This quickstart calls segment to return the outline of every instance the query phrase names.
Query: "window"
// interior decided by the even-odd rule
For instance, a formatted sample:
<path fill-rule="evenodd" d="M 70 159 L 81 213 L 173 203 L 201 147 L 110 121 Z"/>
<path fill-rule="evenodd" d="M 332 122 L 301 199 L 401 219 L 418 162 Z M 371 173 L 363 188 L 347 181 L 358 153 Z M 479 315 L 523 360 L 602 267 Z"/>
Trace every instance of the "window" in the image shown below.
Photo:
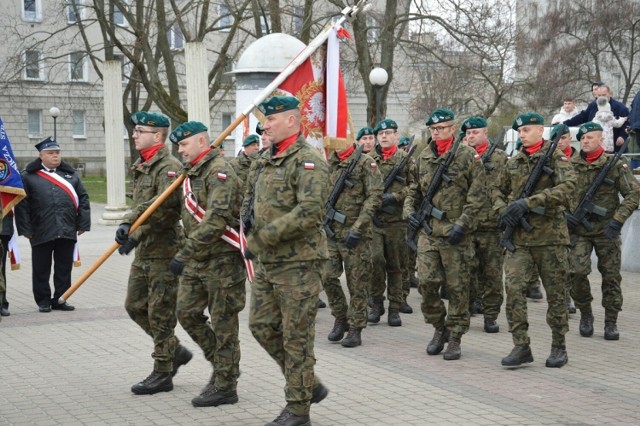
<path fill-rule="evenodd" d="M 292 24 L 293 34 L 300 35 L 302 31 L 304 15 L 304 9 L 305 8 L 296 6 L 295 8 L 294 6 L 294 11 L 292 20 Z"/>
<path fill-rule="evenodd" d="M 380 34 L 380 28 L 376 20 L 370 15 L 366 15 L 367 27 L 367 39 L 368 43 L 375 43 L 378 41 Z"/>
<path fill-rule="evenodd" d="M 113 10 L 113 23 L 118 26 L 125 27 L 127 26 L 127 22 L 122 12 L 118 7 L 114 5 Z"/>
<path fill-rule="evenodd" d="M 234 24 L 234 18 L 231 13 L 227 5 L 223 4 L 218 4 L 218 10 L 220 19 L 219 22 L 219 27 L 225 31 L 229 31 L 230 27 Z"/>
<path fill-rule="evenodd" d="M 74 138 L 86 138 L 86 132 L 85 111 L 83 110 L 72 110 L 72 130 Z"/>
<path fill-rule="evenodd" d="M 121 82 L 126 83 L 129 79 L 131 75 L 132 67 L 132 66 L 131 62 L 125 56 L 121 54 L 113 54 L 114 60 L 120 61 L 121 65 L 121 73 L 122 77 Z"/>
<path fill-rule="evenodd" d="M 41 0 L 22 0 L 22 14 L 23 20 L 31 22 L 42 22 L 42 13 Z"/>
<path fill-rule="evenodd" d="M 42 110 L 27 110 L 27 129 L 28 137 L 32 138 L 36 138 L 41 137 L 42 133 Z"/>
<path fill-rule="evenodd" d="M 231 125 L 232 121 L 232 115 L 229 113 L 223 113 L 222 116 L 222 129 L 223 131 L 229 127 Z"/>
<path fill-rule="evenodd" d="M 40 81 L 44 79 L 43 72 L 43 67 L 42 52 L 35 50 L 26 50 L 24 57 L 24 78 L 27 80 L 38 80 Z"/>
<path fill-rule="evenodd" d="M 271 23 L 270 16 L 271 15 L 267 14 L 266 15 L 262 15 L 260 16 L 261 30 L 263 34 L 268 34 L 270 33 Z"/>
<path fill-rule="evenodd" d="M 84 52 L 74 52 L 69 55 L 69 80 L 74 81 L 83 82 L 88 80 L 88 63 L 85 56 Z"/>
<path fill-rule="evenodd" d="M 83 0 L 67 0 L 67 21 L 69 24 L 73 24 L 83 19 Z"/>
<path fill-rule="evenodd" d="M 167 31 L 167 36 L 170 48 L 175 50 L 179 50 L 184 49 L 184 36 L 180 28 L 176 23 Z"/>

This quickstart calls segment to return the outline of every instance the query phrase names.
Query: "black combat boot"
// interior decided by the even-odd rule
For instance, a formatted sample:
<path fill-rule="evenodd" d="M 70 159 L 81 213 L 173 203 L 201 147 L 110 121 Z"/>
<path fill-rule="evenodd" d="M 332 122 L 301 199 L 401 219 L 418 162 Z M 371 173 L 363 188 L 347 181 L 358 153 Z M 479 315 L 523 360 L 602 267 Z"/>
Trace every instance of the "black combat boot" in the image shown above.
<path fill-rule="evenodd" d="M 443 355 L 444 360 L 457 360 L 461 358 L 461 353 L 460 338 L 450 338 L 448 343 L 447 348 Z"/>
<path fill-rule="evenodd" d="M 413 310 L 411 306 L 405 301 L 401 304 L 401 305 L 399 309 L 400 312 L 406 314 L 412 314 L 413 312 Z"/>
<path fill-rule="evenodd" d="M 373 302 L 373 306 L 370 311 L 368 317 L 367 321 L 371 323 L 379 323 L 381 315 L 384 315 L 385 311 L 382 298 L 374 298 Z"/>
<path fill-rule="evenodd" d="M 388 325 L 391 326 L 395 327 L 400 326 L 402 325 L 402 321 L 399 314 L 399 309 L 397 308 L 389 308 L 388 319 Z"/>
<path fill-rule="evenodd" d="M 334 342 L 339 341 L 343 339 L 344 335 L 349 329 L 348 323 L 346 319 L 336 319 L 333 327 L 328 336 L 328 340 Z"/>
<path fill-rule="evenodd" d="M 579 326 L 579 331 L 581 336 L 585 337 L 589 337 L 593 335 L 594 331 L 593 325 L 594 319 L 592 312 L 584 313 L 586 312 L 581 312 L 581 316 Z"/>
<path fill-rule="evenodd" d="M 321 383 L 320 383 L 314 387 L 312 391 L 312 396 L 310 402 L 311 403 L 318 403 L 325 399 L 328 395 L 329 393 L 329 389 Z"/>
<path fill-rule="evenodd" d="M 560 368 L 568 363 L 568 358 L 565 345 L 558 346 L 552 346 L 550 355 L 546 361 L 546 367 L 555 368 Z"/>
<path fill-rule="evenodd" d="M 316 305 L 317 308 L 326 308 L 327 305 L 326 304 L 322 299 L 318 298 Z"/>
<path fill-rule="evenodd" d="M 426 351 L 428 355 L 436 355 L 442 352 L 444 348 L 444 344 L 449 341 L 449 330 L 443 327 L 435 330 L 432 340 L 428 344 Z"/>
<path fill-rule="evenodd" d="M 188 349 L 179 344 L 175 351 L 173 361 L 173 368 L 171 374 L 173 378 L 177 373 L 180 366 L 185 365 L 191 360 L 193 355 Z"/>
<path fill-rule="evenodd" d="M 526 293 L 526 297 L 530 299 L 536 300 L 540 300 L 543 299 L 543 296 L 539 286 L 531 288 L 527 288 Z"/>
<path fill-rule="evenodd" d="M 606 340 L 619 340 L 619 331 L 618 333 L 616 322 L 610 321 L 605 321 L 604 334 L 605 341 Z"/>
<path fill-rule="evenodd" d="M 530 363 L 534 361 L 532 354 L 529 344 L 522 344 L 514 346 L 511 352 L 508 356 L 502 359 L 501 364 L 504 366 L 519 366 L 524 363 Z"/>
<path fill-rule="evenodd" d="M 351 327 L 348 332 L 347 336 L 342 340 L 341 345 L 344 347 L 354 347 L 362 345 L 361 336 L 361 328 L 355 328 Z"/>
<path fill-rule="evenodd" d="M 497 323 L 496 319 L 492 318 L 489 318 L 485 317 L 484 320 L 484 331 L 487 333 L 498 333 L 499 331 L 499 326 Z"/>
<path fill-rule="evenodd" d="M 292 413 L 287 409 L 285 408 L 276 419 L 268 423 L 264 426 L 311 426 L 311 423 L 309 415 L 305 415 L 299 416 Z"/>
<path fill-rule="evenodd" d="M 475 314 L 479 314 L 483 313 L 483 307 L 481 301 L 476 299 L 471 305 L 469 310 L 471 316 L 474 316 Z"/>
<path fill-rule="evenodd" d="M 200 407 L 217 406 L 227 404 L 234 404 L 238 402 L 238 396 L 236 391 L 226 391 L 218 388 L 215 386 L 207 386 L 203 392 L 198 396 L 192 399 L 192 405 L 195 407 Z"/>
<path fill-rule="evenodd" d="M 160 392 L 165 392 L 173 390 L 173 386 L 171 372 L 158 372 L 154 370 L 149 376 L 139 383 L 136 384 L 131 387 L 131 391 L 135 394 L 140 395 L 151 395 Z"/>

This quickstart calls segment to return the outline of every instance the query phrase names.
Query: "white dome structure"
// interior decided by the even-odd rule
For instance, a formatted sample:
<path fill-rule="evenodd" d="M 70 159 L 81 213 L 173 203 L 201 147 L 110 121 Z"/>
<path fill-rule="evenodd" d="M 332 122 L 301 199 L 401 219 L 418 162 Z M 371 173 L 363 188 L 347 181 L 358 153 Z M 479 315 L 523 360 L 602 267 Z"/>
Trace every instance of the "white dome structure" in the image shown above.
<path fill-rule="evenodd" d="M 258 39 L 247 47 L 240 57 L 233 71 L 228 74 L 265 73 L 278 73 L 282 71 L 300 51 L 302 51 L 306 46 L 302 41 L 290 35 L 282 33 L 272 33 Z"/>

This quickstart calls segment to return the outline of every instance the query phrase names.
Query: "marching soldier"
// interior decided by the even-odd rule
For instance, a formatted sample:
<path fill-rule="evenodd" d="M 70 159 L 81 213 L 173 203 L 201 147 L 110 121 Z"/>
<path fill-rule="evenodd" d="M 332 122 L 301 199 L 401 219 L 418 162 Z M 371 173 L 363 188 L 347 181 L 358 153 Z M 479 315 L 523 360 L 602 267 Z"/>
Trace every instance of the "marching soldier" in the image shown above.
<path fill-rule="evenodd" d="M 260 148 L 259 146 L 260 138 L 256 135 L 249 135 L 244 139 L 242 144 L 243 148 L 241 152 L 229 162 L 244 185 L 246 182 L 251 164 L 256 157 Z"/>
<path fill-rule="evenodd" d="M 376 140 L 373 128 L 367 126 L 360 129 L 357 135 L 356 140 L 357 144 L 363 146 L 363 153 L 367 154 L 372 155 L 372 151 L 373 151 L 376 144 Z"/>

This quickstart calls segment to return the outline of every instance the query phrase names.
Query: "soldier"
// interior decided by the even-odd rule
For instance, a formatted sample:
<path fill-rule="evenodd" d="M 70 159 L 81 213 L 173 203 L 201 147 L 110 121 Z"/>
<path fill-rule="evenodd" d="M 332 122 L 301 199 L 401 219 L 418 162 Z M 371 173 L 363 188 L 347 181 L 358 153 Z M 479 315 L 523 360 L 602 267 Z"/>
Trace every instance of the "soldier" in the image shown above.
<path fill-rule="evenodd" d="M 402 282 L 403 280 L 402 291 L 403 301 L 399 309 L 401 313 L 409 314 L 413 313 L 413 308 L 407 303 L 407 298 L 410 293 L 410 288 L 417 288 L 416 267 L 416 253 L 412 250 L 405 250 L 405 254 L 402 259 L 403 263 L 402 271 Z M 403 136 L 399 139 L 398 146 L 399 148 L 408 153 L 412 147 L 413 139 L 407 136 Z"/>
<path fill-rule="evenodd" d="M 210 147 L 210 141 L 206 126 L 199 122 L 189 121 L 178 126 L 170 135 L 171 142 L 178 145 L 178 151 L 183 157 L 186 177 L 182 189 L 183 202 L 182 221 L 185 228 L 186 240 L 170 262 L 170 270 L 181 278 L 178 294 L 178 320 L 190 336 L 202 348 L 205 357 L 211 364 L 214 371 L 209 382 L 203 389 L 200 395 L 192 399 L 192 404 L 197 407 L 233 404 L 238 401 L 237 389 L 240 355 L 238 314 L 245 306 L 245 271 L 238 245 L 232 245 L 233 239 L 237 239 L 237 230 L 241 192 L 241 182 L 232 168 L 225 163 L 218 148 Z M 204 311 L 209 314 L 210 325 L 207 320 Z"/>
<path fill-rule="evenodd" d="M 474 254 L 470 235 L 475 229 L 477 216 L 484 202 L 483 171 L 478 161 L 474 160 L 475 150 L 464 145 L 454 145 L 456 130 L 453 111 L 446 109 L 435 109 L 426 122 L 432 134 L 432 141 L 420 154 L 417 160 L 416 178 L 411 184 L 404 205 L 404 212 L 410 232 L 418 232 L 417 251 L 418 284 L 422 300 L 421 309 L 426 322 L 434 326 L 434 335 L 427 347 L 427 354 L 434 355 L 441 353 L 447 341 L 448 345 L 443 357 L 447 361 L 461 358 L 461 338 L 469 328 L 468 287 L 470 280 L 470 269 Z M 442 181 L 432 200 L 433 206 L 445 213 L 444 219 L 429 218 L 425 221 L 433 231 L 428 235 L 417 216 L 416 205 L 421 205 L 437 169 L 450 155 L 454 156 L 446 172 L 451 182 Z M 447 311 L 439 293 L 440 287 L 446 283 L 449 291 L 449 306 Z M 457 151 L 450 151 L 457 146 Z"/>
<path fill-rule="evenodd" d="M 329 159 L 331 176 L 330 181 L 333 186 L 351 163 L 356 162 L 353 170 L 347 177 L 351 185 L 345 185 L 334 206 L 335 210 L 346 216 L 345 222 L 333 221 L 328 224 L 328 245 L 330 260 L 327 277 L 324 286 L 335 323 L 327 339 L 334 342 L 341 341 L 342 347 L 353 347 L 361 345 L 361 332 L 367 323 L 367 287 L 370 283 L 372 266 L 370 249 L 372 236 L 371 221 L 381 202 L 382 188 L 382 179 L 376 163 L 371 157 L 356 150 L 356 145 L 352 144 L 346 149 L 332 153 Z M 350 298 L 348 307 L 340 281 L 344 269 Z M 348 330 L 347 337 L 343 339 L 344 335 Z"/>
<path fill-rule="evenodd" d="M 363 146 L 363 153 L 371 155 L 374 148 L 376 144 L 376 140 L 373 128 L 367 126 L 360 129 L 358 133 L 356 138 L 357 144 Z"/>
<path fill-rule="evenodd" d="M 301 114 L 297 98 L 275 96 L 258 106 L 266 118 L 264 129 L 272 143 L 270 150 L 264 153 L 260 160 L 263 167 L 257 175 L 254 191 L 255 225 L 247 239 L 246 259 L 257 258 L 251 296 L 249 328 L 258 342 L 277 363 L 285 377 L 285 396 L 287 404 L 280 414 L 269 426 L 310 424 L 310 403 L 320 402 L 329 392 L 314 373 L 314 348 L 316 305 L 328 257 L 327 241 L 322 225 L 325 201 L 328 195 L 329 167 L 319 152 L 309 145 L 301 134 Z"/>
<path fill-rule="evenodd" d="M 565 301 L 564 289 L 568 276 L 568 251 L 569 237 L 564 213 L 575 184 L 575 178 L 567 158 L 559 151 L 553 151 L 551 161 L 545 166 L 552 170 L 551 174 L 543 173 L 530 196 L 521 198 L 522 192 L 533 168 L 540 158 L 545 156 L 549 142 L 542 138 L 544 120 L 538 113 L 529 112 L 518 116 L 511 127 L 518 132 L 523 144 L 522 150 L 508 161 L 494 192 L 494 208 L 499 214 L 500 227 L 514 226 L 513 241 L 515 250 L 506 254 L 504 266 L 505 271 L 507 296 L 506 313 L 515 346 L 509 355 L 501 360 L 503 366 L 516 366 L 533 361 L 528 333 L 527 302 L 525 294 L 527 275 L 533 264 L 539 273 L 547 296 L 548 307 L 546 319 L 552 331 L 552 344 L 550 356 L 546 359 L 546 366 L 558 368 L 566 364 L 568 359 L 565 343 L 565 335 L 568 329 L 568 317 Z M 525 217 L 533 228 L 530 233 L 519 225 Z"/>
<path fill-rule="evenodd" d="M 582 337 L 593 336 L 593 323 L 594 319 L 591 306 L 592 298 L 588 276 L 591 271 L 591 254 L 594 249 L 598 260 L 598 268 L 602 276 L 602 305 L 605 310 L 604 339 L 609 340 L 618 340 L 617 317 L 622 308 L 623 298 L 621 288 L 621 245 L 620 232 L 624 223 L 638 207 L 640 196 L 640 188 L 627 163 L 627 159 L 617 162 L 607 176 L 614 184 L 601 184 L 591 201 L 596 205 L 605 208 L 606 212 L 604 216 L 590 214 L 587 219 L 594 228 L 588 231 L 571 213 L 566 216 L 575 246 L 571 250 L 571 267 L 570 280 L 572 284 L 572 295 L 581 314 L 579 330 Z M 580 127 L 577 136 L 581 143 L 581 152 L 571 159 L 577 178 L 577 184 L 571 204 L 571 211 L 573 212 L 598 173 L 610 160 L 604 155 L 602 129 L 599 123 L 587 122 Z M 621 203 L 619 195 L 623 196 Z"/>
<path fill-rule="evenodd" d="M 237 175 L 241 180 L 244 186 L 246 182 L 250 167 L 252 162 L 258 155 L 260 138 L 257 135 L 253 134 L 248 136 L 244 139 L 242 144 L 243 148 L 237 157 L 233 158 L 230 163 Z"/>
<path fill-rule="evenodd" d="M 147 202 L 163 192 L 174 181 L 176 174 L 181 168 L 181 163 L 172 155 L 164 144 L 168 135 L 170 123 L 166 116 L 156 113 L 141 111 L 131 115 L 130 122 L 134 127 L 132 135 L 136 150 L 140 153 L 140 158 L 131 166 L 133 202 L 132 212 L 127 215 L 116 231 L 115 240 L 120 245 L 119 252 L 123 255 L 129 254 L 135 247 L 135 256 L 130 270 L 125 307 L 129 315 L 154 341 L 154 369 L 150 376 L 131 387 L 131 391 L 136 394 L 152 394 L 173 389 L 172 377 L 177 373 L 178 368 L 191 360 L 193 354 L 180 344 L 173 331 L 177 323 L 176 308 L 178 281 L 167 266 L 184 240 L 180 223 L 180 195 L 175 191 L 154 212 L 145 223 L 130 234 L 131 224 L 146 210 Z"/>
<path fill-rule="evenodd" d="M 378 323 L 385 312 L 383 301 L 383 296 L 386 287 L 389 302 L 389 310 L 387 321 L 390 326 L 401 326 L 402 322 L 399 313 L 399 309 L 403 302 L 403 286 L 402 277 L 404 257 L 407 249 L 404 241 L 406 228 L 402 216 L 402 207 L 408 188 L 406 184 L 396 180 L 382 196 L 382 208 L 377 211 L 373 221 L 374 226 L 373 231 L 372 251 L 373 267 L 370 294 L 372 298 L 373 305 L 368 317 L 368 323 Z M 373 152 L 373 158 L 377 162 L 384 180 L 391 171 L 407 154 L 397 147 L 398 140 L 397 123 L 390 119 L 384 119 L 377 123 L 374 132 L 379 144 Z M 408 183 L 409 168 L 408 166 L 397 175 Z"/>
<path fill-rule="evenodd" d="M 485 171 L 483 176 L 484 180 L 485 196 L 483 205 L 478 215 L 478 228 L 471 236 L 475 257 L 471 274 L 477 293 L 475 298 L 470 298 L 470 302 L 479 301 L 484 315 L 484 331 L 488 333 L 499 333 L 499 326 L 496 321 L 503 302 L 503 249 L 500 245 L 501 232 L 497 227 L 497 222 L 491 199 L 491 187 L 504 168 L 508 158 L 504 151 L 495 149 L 489 158 L 485 158 L 489 154 L 490 146 L 488 136 L 487 121 L 483 117 L 475 116 L 467 119 L 461 127 L 466 136 L 468 145 L 476 151 L 475 159 L 480 162 Z"/>

